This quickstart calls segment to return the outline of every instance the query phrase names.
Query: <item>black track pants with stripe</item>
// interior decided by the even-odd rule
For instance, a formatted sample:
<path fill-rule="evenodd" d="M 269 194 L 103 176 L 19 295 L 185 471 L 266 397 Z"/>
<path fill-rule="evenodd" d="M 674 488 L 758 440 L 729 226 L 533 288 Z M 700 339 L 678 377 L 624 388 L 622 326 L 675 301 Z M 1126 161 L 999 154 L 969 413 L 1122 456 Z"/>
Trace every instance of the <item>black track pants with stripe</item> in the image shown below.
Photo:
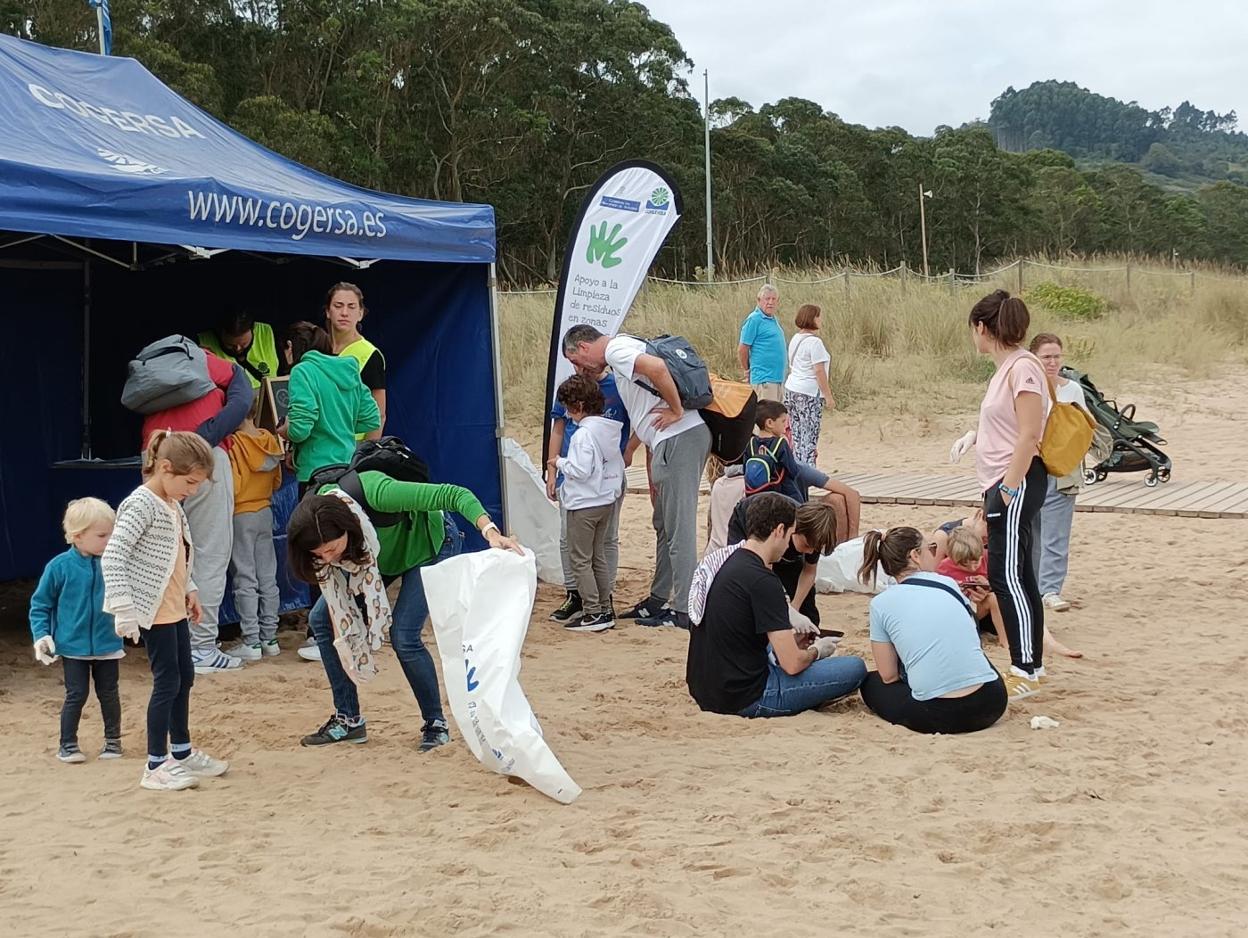
<path fill-rule="evenodd" d="M 984 510 L 988 527 L 988 572 L 990 584 L 1000 606 L 1013 666 L 1029 673 L 1042 665 L 1044 626 L 1043 605 L 1033 562 L 1033 551 L 1040 551 L 1040 544 L 1033 541 L 1033 522 L 1040 512 L 1047 493 L 1048 474 L 1040 457 L 1034 457 L 1020 488 L 1019 496 L 1006 505 L 997 485 L 992 486 L 984 495 Z"/>

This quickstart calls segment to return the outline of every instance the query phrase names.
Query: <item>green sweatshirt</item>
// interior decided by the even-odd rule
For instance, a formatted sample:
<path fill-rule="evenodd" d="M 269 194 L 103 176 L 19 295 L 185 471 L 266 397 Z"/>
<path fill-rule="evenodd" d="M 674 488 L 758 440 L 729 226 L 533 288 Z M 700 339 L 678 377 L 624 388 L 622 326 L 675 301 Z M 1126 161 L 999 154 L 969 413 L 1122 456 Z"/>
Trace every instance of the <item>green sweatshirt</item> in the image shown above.
<path fill-rule="evenodd" d="M 383 575 L 399 575 L 434 559 L 441 549 L 445 536 L 443 512 L 456 512 L 473 526 L 486 511 L 473 493 L 466 488 L 447 484 L 424 484 L 398 481 L 378 471 L 360 472 L 361 486 L 369 507 L 378 512 L 406 513 L 410 518 L 395 525 L 376 528 L 381 551 L 377 566 Z M 328 484 L 319 491 L 324 494 L 337 486 Z"/>
<path fill-rule="evenodd" d="M 294 446 L 296 473 L 299 481 L 307 481 L 315 471 L 328 465 L 348 463 L 354 454 L 357 434 L 379 429 L 380 417 L 376 402 L 362 382 L 355 359 L 328 356 L 316 351 L 307 351 L 292 369 L 289 382 L 288 438 Z"/>

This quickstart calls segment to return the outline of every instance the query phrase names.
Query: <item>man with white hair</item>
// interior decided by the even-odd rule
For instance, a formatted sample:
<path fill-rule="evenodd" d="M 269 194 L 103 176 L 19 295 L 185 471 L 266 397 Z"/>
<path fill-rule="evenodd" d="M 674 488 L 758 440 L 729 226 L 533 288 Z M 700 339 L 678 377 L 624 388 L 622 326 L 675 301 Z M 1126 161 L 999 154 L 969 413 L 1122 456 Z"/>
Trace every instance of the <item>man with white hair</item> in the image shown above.
<path fill-rule="evenodd" d="M 741 328 L 738 353 L 745 380 L 751 384 L 759 400 L 781 401 L 786 367 L 786 339 L 776 316 L 778 293 L 775 287 L 769 283 L 763 285 L 758 294 L 756 307 L 746 318 Z"/>

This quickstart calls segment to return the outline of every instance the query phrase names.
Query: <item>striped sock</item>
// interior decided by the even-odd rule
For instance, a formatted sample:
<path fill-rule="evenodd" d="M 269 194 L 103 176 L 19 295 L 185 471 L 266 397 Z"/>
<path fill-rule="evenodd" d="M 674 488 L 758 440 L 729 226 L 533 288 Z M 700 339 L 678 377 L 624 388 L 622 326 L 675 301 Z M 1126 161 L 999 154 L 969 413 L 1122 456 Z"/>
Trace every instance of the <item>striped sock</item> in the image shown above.
<path fill-rule="evenodd" d="M 164 755 L 157 756 L 149 754 L 148 757 L 148 770 L 156 770 L 161 765 L 162 765 L 167 757 Z"/>
<path fill-rule="evenodd" d="M 170 748 L 172 754 L 175 759 L 182 760 L 190 756 L 192 752 L 192 747 L 190 743 L 172 744 Z"/>

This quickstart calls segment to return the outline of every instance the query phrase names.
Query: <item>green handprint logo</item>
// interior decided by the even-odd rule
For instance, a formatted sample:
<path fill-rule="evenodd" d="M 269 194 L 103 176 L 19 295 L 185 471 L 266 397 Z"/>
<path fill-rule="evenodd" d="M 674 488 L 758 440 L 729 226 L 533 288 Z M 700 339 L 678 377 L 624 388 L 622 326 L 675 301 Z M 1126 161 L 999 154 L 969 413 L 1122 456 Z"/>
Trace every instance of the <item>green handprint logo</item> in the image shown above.
<path fill-rule="evenodd" d="M 616 224 L 609 234 L 607 234 L 608 222 L 604 221 L 596 228 L 591 225 L 589 242 L 586 255 L 587 263 L 599 262 L 604 269 L 609 269 L 622 263 L 622 259 L 614 255 L 629 241 L 626 237 L 618 237 L 623 224 Z"/>

